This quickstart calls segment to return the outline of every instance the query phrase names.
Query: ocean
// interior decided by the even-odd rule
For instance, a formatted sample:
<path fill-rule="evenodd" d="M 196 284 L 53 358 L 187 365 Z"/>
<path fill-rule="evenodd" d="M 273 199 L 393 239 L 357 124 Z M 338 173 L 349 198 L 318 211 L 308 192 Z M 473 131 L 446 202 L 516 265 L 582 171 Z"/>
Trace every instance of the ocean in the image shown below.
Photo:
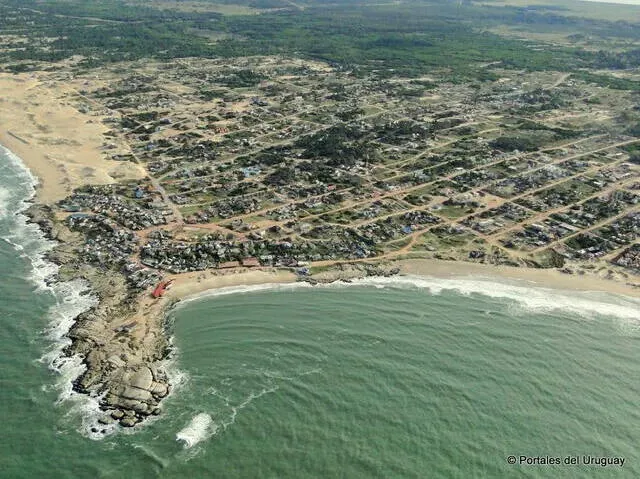
<path fill-rule="evenodd" d="M 81 282 L 47 286 L 43 280 L 56 270 L 41 258 L 51 245 L 18 214 L 34 191 L 33 180 L 17 158 L 0 149 L 0 394 L 0 407 L 4 429 L 0 441 L 0 477 L 13 478 L 305 478 L 640 477 L 640 407 L 640 300 L 605 294 L 552 291 L 524 283 L 506 283 L 486 278 L 441 279 L 409 277 L 321 287 L 273 285 L 226 289 L 182 303 L 170 313 L 175 354 L 170 367 L 177 386 L 163 405 L 165 413 L 139 429 L 93 433 L 96 403 L 71 391 L 71 380 L 83 370 L 79 358 L 63 359 L 60 354 L 73 316 L 95 301 Z M 624 465 L 601 465 L 601 458 L 624 458 Z"/>

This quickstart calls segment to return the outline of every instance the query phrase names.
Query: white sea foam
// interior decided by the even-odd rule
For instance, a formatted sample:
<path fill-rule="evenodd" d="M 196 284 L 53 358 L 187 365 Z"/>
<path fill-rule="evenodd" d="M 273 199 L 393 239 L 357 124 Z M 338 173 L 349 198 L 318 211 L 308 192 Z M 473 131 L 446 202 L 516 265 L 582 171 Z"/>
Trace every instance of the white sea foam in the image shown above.
<path fill-rule="evenodd" d="M 132 444 L 132 447 L 139 450 L 143 452 L 145 456 L 151 459 L 162 468 L 166 468 L 169 466 L 170 462 L 166 457 L 164 458 L 154 451 L 149 447 L 144 444 Z"/>
<path fill-rule="evenodd" d="M 311 288 L 318 287 L 306 282 L 299 282 L 297 283 L 269 283 L 250 285 L 229 286 L 220 288 L 207 290 L 190 296 L 177 303 L 173 309 L 175 310 L 179 309 L 185 305 L 192 302 L 207 298 L 230 295 L 236 294 L 251 293 L 263 291 L 288 291 L 306 288 Z M 348 283 L 340 283 L 346 285 Z"/>
<path fill-rule="evenodd" d="M 184 449 L 191 448 L 197 444 L 207 439 L 217 431 L 217 426 L 210 415 L 206 413 L 199 413 L 191 419 L 188 425 L 176 434 L 176 440 L 184 442 Z"/>
<path fill-rule="evenodd" d="M 58 399 L 56 404 L 65 408 L 65 417 L 73 424 L 77 424 L 77 431 L 86 437 L 95 440 L 100 440 L 117 431 L 117 424 L 113 423 L 108 425 L 100 424 L 99 419 L 104 417 L 104 412 L 99 407 L 102 396 L 90 396 L 78 393 L 73 390 L 73 381 L 86 371 L 82 357 L 76 355 L 68 357 L 61 354 L 54 357 L 51 366 L 59 375 L 59 379 L 54 386 L 58 392 Z"/>
<path fill-rule="evenodd" d="M 505 280 L 501 278 L 472 276 L 452 278 L 443 278 L 424 276 L 403 275 L 390 277 L 371 277 L 354 280 L 348 283 L 341 281 L 313 286 L 305 282 L 286 284 L 273 283 L 257 285 L 234 286 L 211 290 L 190 297 L 176 305 L 177 310 L 183 304 L 210 297 L 266 291 L 284 291 L 303 288 L 340 288 L 356 286 L 369 286 L 379 288 L 414 288 L 423 289 L 437 296 L 444 291 L 453 291 L 465 295 L 481 295 L 507 301 L 513 313 L 529 311 L 547 313 L 554 311 L 564 311 L 584 317 L 592 318 L 596 315 L 613 316 L 627 320 L 640 322 L 640 299 L 608 293 L 575 291 L 545 288 L 530 282 L 519 280 Z"/>
<path fill-rule="evenodd" d="M 3 218 L 9 215 L 9 208 L 10 192 L 5 188 L 0 187 L 0 218 Z"/>
<path fill-rule="evenodd" d="M 231 406 L 231 415 L 229 420 L 225 421 L 223 425 L 225 429 L 235 423 L 236 418 L 239 411 L 243 409 L 247 406 L 254 400 L 259 398 L 266 394 L 272 393 L 278 390 L 277 386 L 269 388 L 265 388 L 257 393 L 252 393 L 239 404 L 236 406 Z"/>
<path fill-rule="evenodd" d="M 89 293 L 88 284 L 80 279 L 71 281 L 54 283 L 48 287 L 56 301 L 49 309 L 50 322 L 45 333 L 52 343 L 50 349 L 41 357 L 40 361 L 48 365 L 50 369 L 59 375 L 55 385 L 58 395 L 57 403 L 68 407 L 66 415 L 70 420 L 79 422 L 79 432 L 92 439 L 101 439 L 116 431 L 115 424 L 109 425 L 98 424 L 99 419 L 104 416 L 104 412 L 99 408 L 100 397 L 93 397 L 75 392 L 73 388 L 73 382 L 85 372 L 86 368 L 82 357 L 78 355 L 68 356 L 64 353 L 64 349 L 71 344 L 68 334 L 76 319 L 79 315 L 97 304 L 97 297 Z"/>
<path fill-rule="evenodd" d="M 21 244 L 13 242 L 9 237 L 2 237 L 1 239 L 10 245 L 17 251 L 21 252 L 24 251 L 24 247 Z"/>
<path fill-rule="evenodd" d="M 5 225 L 9 232 L 3 236 L 4 240 L 20 252 L 21 256 L 30 261 L 32 268 L 32 277 L 30 278 L 39 289 L 47 289 L 46 280 L 56 274 L 58 270 L 57 266 L 45 260 L 44 255 L 54 247 L 55 243 L 46 239 L 44 235 L 37 225 L 29 223 L 27 217 L 22 214 L 29 205 L 35 193 L 35 188 L 38 183 L 36 179 L 24 165 L 19 158 L 7 149 L 0 145 L 0 156 L 9 163 L 5 173 L 6 177 L 10 179 L 15 190 L 11 190 L 6 187 L 0 188 L 0 219 L 11 222 Z"/>
<path fill-rule="evenodd" d="M 181 430 L 176 435 L 176 440 L 184 443 L 184 449 L 189 449 L 215 435 L 220 429 L 225 430 L 229 427 L 234 424 L 238 413 L 252 402 L 266 394 L 272 393 L 278 390 L 277 386 L 264 388 L 258 392 L 252 392 L 238 404 L 231 404 L 230 399 L 214 389 L 209 393 L 221 399 L 222 399 L 228 411 L 224 414 L 224 418 L 220 420 L 220 424 L 216 423 L 210 415 L 206 413 L 200 413 L 193 417 L 189 423 Z"/>
<path fill-rule="evenodd" d="M 80 280 L 65 282 L 49 282 L 58 273 L 58 266 L 46 260 L 45 254 L 55 247 L 55 242 L 48 240 L 37 225 L 28 222 L 28 218 L 22 214 L 29 205 L 35 193 L 36 179 L 18 157 L 0 145 L 0 156 L 9 166 L 2 170 L 6 177 L 11 180 L 11 187 L 0 189 L 0 217 L 8 233 L 3 236 L 4 241 L 12 245 L 31 265 L 30 279 L 39 291 L 46 292 L 53 296 L 55 303 L 48 311 L 50 322 L 44 333 L 51 342 L 51 347 L 39 360 L 60 376 L 54 386 L 58 392 L 58 404 L 66 404 L 70 406 L 66 414 L 74 419 L 78 418 L 81 432 L 94 439 L 102 438 L 114 430 L 115 426 L 100 425 L 96 420 L 105 414 L 99 410 L 99 398 L 73 392 L 73 382 L 87 369 L 80 356 L 67 357 L 64 353 L 64 348 L 72 342 L 67 335 L 78 315 L 95 305 L 98 299 L 89 293 L 87 283 Z"/>
<path fill-rule="evenodd" d="M 4 176 L 11 177 L 13 181 L 12 183 L 25 189 L 26 189 L 26 197 L 22 200 L 26 203 L 32 198 L 35 193 L 35 188 L 39 183 L 37 179 L 25 165 L 19 157 L 9 150 L 1 145 L 0 146 L 0 155 L 8 164 L 9 168 L 3 170 Z"/>
<path fill-rule="evenodd" d="M 440 294 L 444 291 L 453 291 L 465 295 L 475 294 L 508 301 L 513 306 L 512 311 L 542 312 L 563 311 L 590 318 L 596 315 L 613 316 L 627 320 L 640 321 L 640 300 L 632 297 L 594 292 L 569 291 L 545 288 L 525 281 L 501 281 L 495 278 L 479 277 L 441 278 L 417 276 L 397 276 L 388 278 L 376 277 L 355 281 L 351 284 L 367 284 L 380 287 L 413 287 L 427 290 L 432 294 Z"/>

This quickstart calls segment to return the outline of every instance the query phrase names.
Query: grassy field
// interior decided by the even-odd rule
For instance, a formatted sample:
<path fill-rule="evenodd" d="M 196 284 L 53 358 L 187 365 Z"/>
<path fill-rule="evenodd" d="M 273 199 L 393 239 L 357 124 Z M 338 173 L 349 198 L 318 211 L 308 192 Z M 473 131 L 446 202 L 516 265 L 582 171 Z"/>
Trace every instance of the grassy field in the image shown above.
<path fill-rule="evenodd" d="M 537 9 L 558 15 L 563 15 L 601 20 L 614 21 L 631 21 L 640 22 L 640 5 L 618 4 L 614 4 L 591 1 L 569 0 L 483 0 L 477 4 L 483 4 L 497 6 L 533 7 Z"/>
<path fill-rule="evenodd" d="M 150 2 L 141 0 L 130 0 L 128 4 L 134 6 L 152 6 L 161 10 L 165 10 L 200 13 L 219 13 L 223 15 L 251 15 L 258 14 L 263 10 L 245 5 L 231 3 L 227 4 L 204 1 L 188 1 L 166 0 L 154 0 Z"/>

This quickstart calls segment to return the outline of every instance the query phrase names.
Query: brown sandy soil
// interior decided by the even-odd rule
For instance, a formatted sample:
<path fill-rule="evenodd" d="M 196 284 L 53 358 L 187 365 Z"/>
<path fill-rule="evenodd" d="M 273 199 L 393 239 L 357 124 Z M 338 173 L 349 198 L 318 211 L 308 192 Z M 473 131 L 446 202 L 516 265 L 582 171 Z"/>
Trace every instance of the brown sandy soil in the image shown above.
<path fill-rule="evenodd" d="M 138 165 L 107 160 L 102 149 L 104 139 L 103 134 L 107 129 L 99 116 L 81 113 L 71 105 L 69 96 L 76 93 L 59 82 L 46 80 L 46 74 L 32 73 L 16 75 L 0 74 L 0 143 L 19 156 L 39 179 L 38 197 L 41 202 L 50 203 L 63 199 L 76 187 L 86 184 L 100 184 L 111 183 L 119 179 L 144 177 L 144 170 Z"/>
<path fill-rule="evenodd" d="M 244 112 L 248 110 L 250 106 L 250 101 L 246 100 L 242 101 L 241 101 L 234 103 L 230 106 L 230 110 L 237 113 Z"/>

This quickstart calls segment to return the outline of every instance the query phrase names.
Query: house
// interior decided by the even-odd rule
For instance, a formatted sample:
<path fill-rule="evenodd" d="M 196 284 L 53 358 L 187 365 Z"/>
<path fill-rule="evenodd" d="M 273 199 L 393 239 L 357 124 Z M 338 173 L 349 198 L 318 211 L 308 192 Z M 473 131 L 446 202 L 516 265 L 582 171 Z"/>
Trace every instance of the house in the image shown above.
<path fill-rule="evenodd" d="M 242 259 L 242 266 L 247 267 L 258 267 L 260 266 L 260 262 L 257 258 L 253 257 L 250 257 Z"/>

